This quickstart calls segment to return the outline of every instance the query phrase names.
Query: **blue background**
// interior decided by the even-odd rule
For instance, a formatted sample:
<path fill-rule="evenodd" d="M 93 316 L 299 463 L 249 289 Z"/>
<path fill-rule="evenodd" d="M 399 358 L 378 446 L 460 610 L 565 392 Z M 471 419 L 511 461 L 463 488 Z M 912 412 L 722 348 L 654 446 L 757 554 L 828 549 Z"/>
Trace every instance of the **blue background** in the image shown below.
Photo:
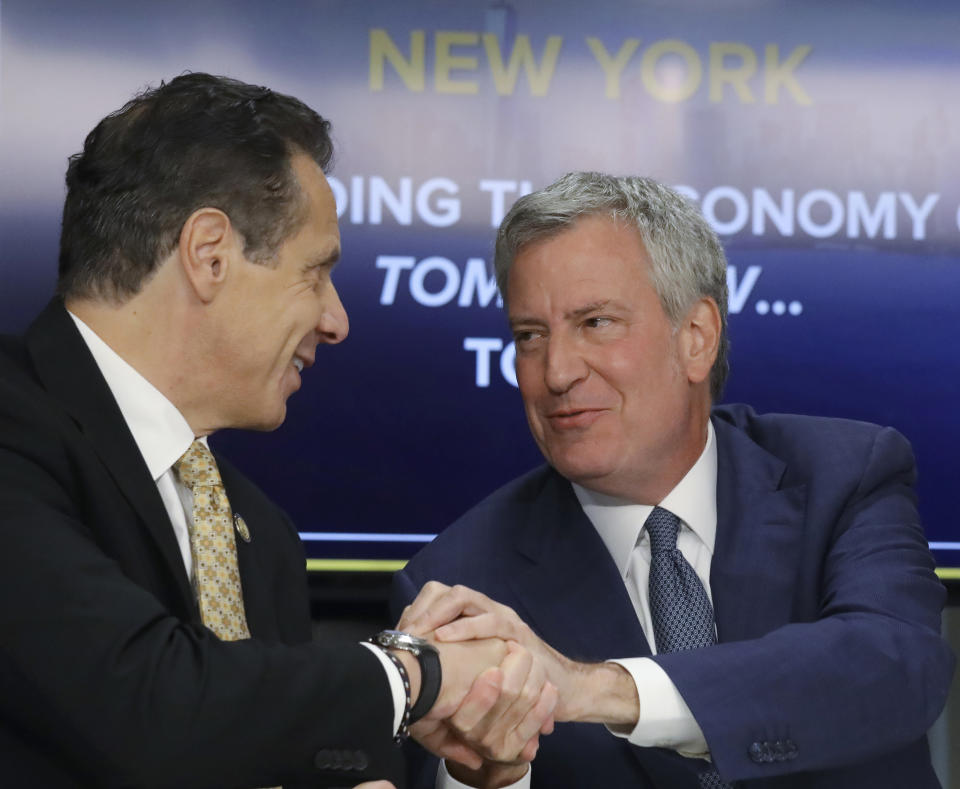
<path fill-rule="evenodd" d="M 535 189 L 573 168 L 647 174 L 706 195 L 719 186 L 734 188 L 750 202 L 754 190 L 793 190 L 797 201 L 814 190 L 827 190 L 844 202 L 859 191 L 873 207 L 884 193 L 939 196 L 918 240 L 898 197 L 894 238 L 838 231 L 822 238 L 802 231 L 782 235 L 768 220 L 763 234 L 746 226 L 721 236 L 740 281 L 751 265 L 762 269 L 740 312 L 731 316 L 732 370 L 725 400 L 750 402 L 759 410 L 843 416 L 894 425 L 912 440 L 919 461 L 921 509 L 930 540 L 960 543 L 956 502 L 960 356 L 954 336 L 960 280 L 960 9 L 955 2 L 896 3 L 614 2 L 551 2 L 307 2 L 98 2 L 4 0 L 0 6 L 0 331 L 21 331 L 52 294 L 66 157 L 80 148 L 85 132 L 141 88 L 190 69 L 226 74 L 296 95 L 333 121 L 338 150 L 333 176 L 347 188 L 355 177 L 381 178 L 396 192 L 403 177 L 416 188 L 433 177 L 457 184 L 461 218 L 447 227 L 432 226 L 415 212 L 407 225 L 386 214 L 381 224 L 351 221 L 350 205 L 341 205 L 344 260 L 334 277 L 352 321 L 345 344 L 321 349 L 280 430 L 270 434 L 222 433 L 214 442 L 289 510 L 303 532 L 435 533 L 491 490 L 541 461 L 525 424 L 517 391 L 503 379 L 493 353 L 489 386 L 476 386 L 475 354 L 464 350 L 465 337 L 510 338 L 497 304 L 422 306 L 410 295 L 410 271 L 403 271 L 393 304 L 380 304 L 385 272 L 375 264 L 380 255 L 442 256 L 462 270 L 468 258 L 491 258 L 493 232 L 489 195 L 477 187 L 482 179 L 528 180 Z M 473 93 L 437 90 L 436 32 L 494 33 L 506 59 L 519 35 L 528 35 L 538 64 L 550 35 L 563 39 L 545 95 L 534 95 L 522 68 L 512 93 L 498 94 L 482 43 L 456 45 L 450 51 L 477 64 L 448 73 Z M 753 101 L 745 102 L 729 84 L 711 101 L 709 48 L 714 42 L 737 42 L 758 55 L 758 73 L 746 81 Z M 388 60 L 380 90 L 371 82 L 371 29 L 382 29 L 404 57 L 411 57 L 411 31 L 424 32 L 424 89 L 412 90 Z M 690 76 L 690 62 L 673 53 L 644 68 L 648 47 L 671 39 L 691 48 L 703 71 L 698 88 L 680 101 L 666 101 L 647 87 L 651 79 L 665 91 Z M 763 69 L 767 44 L 777 44 L 782 62 L 799 46 L 811 49 L 791 73 L 809 103 L 782 86 L 774 103 L 765 101 Z M 417 543 L 307 542 L 311 557 L 405 558 Z M 620 97 L 606 96 L 604 72 L 585 41 L 596 37 L 613 57 L 628 37 L 640 44 L 620 75 Z M 759 301 L 803 304 L 798 316 L 758 312 Z M 734 218 L 734 203 L 721 200 L 715 212 L 720 223 Z M 960 566 L 960 550 L 938 550 L 940 564 Z M 428 292 L 438 293 L 445 281 L 436 271 L 423 281 Z M 810 218 L 821 227 L 830 216 L 822 200 Z"/>

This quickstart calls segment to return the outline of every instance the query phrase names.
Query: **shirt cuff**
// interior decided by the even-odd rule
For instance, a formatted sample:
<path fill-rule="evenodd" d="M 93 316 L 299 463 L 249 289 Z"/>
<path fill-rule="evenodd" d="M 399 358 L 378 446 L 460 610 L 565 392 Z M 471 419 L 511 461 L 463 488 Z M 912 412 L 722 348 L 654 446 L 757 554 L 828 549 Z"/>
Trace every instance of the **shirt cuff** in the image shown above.
<path fill-rule="evenodd" d="M 626 727 L 606 727 L 616 736 L 628 739 L 631 744 L 643 747 L 661 747 L 674 750 L 687 757 L 709 758 L 709 751 L 703 733 L 688 706 L 667 674 L 656 662 L 648 658 L 626 658 L 607 661 L 620 665 L 630 673 L 635 682 L 640 703 L 640 712 L 637 724 L 631 730 Z"/>
<path fill-rule="evenodd" d="M 446 763 L 444 759 L 441 759 L 438 766 L 435 789 L 473 789 L 470 786 L 459 781 L 450 775 L 446 768 Z M 525 774 L 516 782 L 508 785 L 503 789 L 529 789 L 531 785 L 532 766 L 529 766 Z"/>
<path fill-rule="evenodd" d="M 382 649 L 373 644 L 365 642 L 359 642 L 364 646 L 371 650 L 378 658 L 383 666 L 387 676 L 394 704 L 394 710 L 393 731 L 395 736 L 399 730 L 402 721 L 407 699 L 403 685 L 403 681 L 397 668 L 385 654 Z"/>

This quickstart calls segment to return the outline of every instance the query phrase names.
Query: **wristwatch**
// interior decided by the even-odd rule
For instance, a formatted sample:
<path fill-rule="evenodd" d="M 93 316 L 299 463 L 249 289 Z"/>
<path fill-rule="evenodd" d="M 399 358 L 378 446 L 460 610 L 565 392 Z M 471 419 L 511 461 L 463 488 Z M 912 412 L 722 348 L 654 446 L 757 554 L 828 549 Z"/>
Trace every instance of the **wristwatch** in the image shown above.
<path fill-rule="evenodd" d="M 435 646 L 425 639 L 398 630 L 383 630 L 372 638 L 372 642 L 385 649 L 399 649 L 412 653 L 418 660 L 421 678 L 419 695 L 415 705 L 411 708 L 409 723 L 414 723 L 428 713 L 436 701 L 440 691 L 442 679 L 441 665 L 438 652 Z"/>

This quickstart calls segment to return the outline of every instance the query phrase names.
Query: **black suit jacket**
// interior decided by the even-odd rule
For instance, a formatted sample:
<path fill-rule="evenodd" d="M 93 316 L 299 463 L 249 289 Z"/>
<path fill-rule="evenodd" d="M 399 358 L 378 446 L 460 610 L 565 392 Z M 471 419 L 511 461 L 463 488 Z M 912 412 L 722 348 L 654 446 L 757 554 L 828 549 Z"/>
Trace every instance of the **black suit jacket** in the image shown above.
<path fill-rule="evenodd" d="M 304 556 L 296 532 L 284 514 L 234 468 L 218 458 L 228 498 L 250 527 L 251 543 L 238 542 L 238 559 L 251 640 L 224 644 L 203 627 L 169 520 L 155 485 L 103 377 L 61 303 L 54 300 L 31 327 L 24 339 L 0 339 L 0 782 L 40 787 L 116 786 L 227 787 L 286 785 L 349 786 L 374 777 L 398 778 L 400 754 L 392 742 L 393 705 L 384 671 L 375 656 L 359 644 L 311 645 Z"/>
<path fill-rule="evenodd" d="M 702 729 L 721 777 L 738 785 L 776 789 L 931 789 L 937 786 L 924 736 L 945 702 L 955 661 L 939 633 L 945 591 L 937 578 L 915 508 L 913 456 L 906 440 L 892 429 L 857 422 L 782 415 L 759 416 L 743 405 L 714 409 L 718 459 L 716 540 L 710 575 L 719 642 L 716 646 L 654 657 L 679 690 Z M 546 641 L 572 659 L 591 661 L 651 655 L 618 569 L 566 480 L 546 466 L 508 484 L 471 510 L 410 561 L 395 577 L 393 603 L 398 613 L 428 579 L 467 584 L 512 607 Z M 564 724 L 542 741 L 533 769 L 533 787 L 599 786 L 695 789 L 702 764 L 665 749 L 635 747 L 594 724 Z M 415 783 L 430 787 L 432 766 Z"/>

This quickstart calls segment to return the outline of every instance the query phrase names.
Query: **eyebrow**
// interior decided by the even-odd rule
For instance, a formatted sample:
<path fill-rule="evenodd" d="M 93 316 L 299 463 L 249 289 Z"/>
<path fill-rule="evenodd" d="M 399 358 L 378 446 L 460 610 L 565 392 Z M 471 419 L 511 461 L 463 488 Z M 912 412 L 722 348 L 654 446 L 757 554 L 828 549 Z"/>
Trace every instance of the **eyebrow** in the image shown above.
<path fill-rule="evenodd" d="M 566 318 L 580 318 L 588 314 L 605 309 L 612 305 L 617 305 L 611 298 L 606 300 L 589 303 L 564 314 Z"/>
<path fill-rule="evenodd" d="M 592 302 L 568 311 L 564 314 L 564 318 L 568 320 L 581 318 L 591 313 L 605 309 L 611 306 L 619 306 L 619 303 L 611 299 Z M 518 325 L 534 324 L 534 325 L 542 323 L 541 319 L 531 316 L 518 316 L 515 318 L 511 318 L 509 322 L 511 327 Z"/>
<path fill-rule="evenodd" d="M 307 263 L 306 268 L 309 270 L 326 266 L 335 266 L 340 259 L 341 250 L 339 245 L 328 254 L 319 254 L 315 256 Z"/>

